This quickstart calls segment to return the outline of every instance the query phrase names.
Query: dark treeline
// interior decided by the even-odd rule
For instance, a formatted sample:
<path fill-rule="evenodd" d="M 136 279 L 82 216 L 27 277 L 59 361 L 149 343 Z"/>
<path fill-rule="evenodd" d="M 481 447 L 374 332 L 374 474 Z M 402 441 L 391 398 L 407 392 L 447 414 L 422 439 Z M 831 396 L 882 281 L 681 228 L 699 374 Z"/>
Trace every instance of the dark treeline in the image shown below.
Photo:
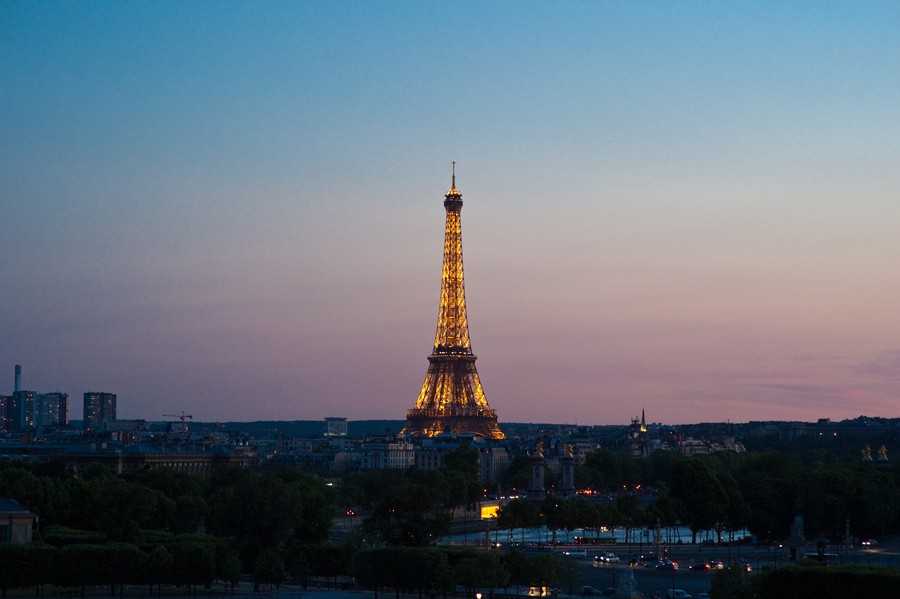
<path fill-rule="evenodd" d="M 81 477 L 55 465 L 0 462 L 0 496 L 14 498 L 40 516 L 41 530 L 34 535 L 38 542 L 23 548 L 0 543 L 3 584 L 11 588 L 50 583 L 66 586 L 141 584 L 209 585 L 214 580 L 233 582 L 243 573 L 266 585 L 290 580 L 304 583 L 311 577 L 334 581 L 348 575 L 369 588 L 395 588 L 401 579 L 385 572 L 385 562 L 399 571 L 431 572 L 426 590 L 458 585 L 488 587 L 509 584 L 535 584 L 558 577 L 556 560 L 532 563 L 515 553 L 498 558 L 433 549 L 451 530 L 451 509 L 474 506 L 486 491 L 478 479 L 478 452 L 465 446 L 447 454 L 440 470 L 381 470 L 347 477 L 334 489 L 320 478 L 293 467 L 256 470 L 241 468 L 222 469 L 207 479 L 163 468 L 117 477 L 98 464 Z M 878 466 L 819 446 L 789 451 L 720 452 L 689 458 L 664 450 L 642 459 L 602 450 L 589 454 L 584 465 L 575 468 L 578 488 L 591 488 L 614 501 L 560 500 L 551 495 L 541 505 L 515 499 L 501 510 L 496 526 L 511 531 L 544 525 L 565 535 L 576 529 L 625 528 L 688 526 L 695 531 L 714 530 L 722 534 L 746 528 L 763 540 L 784 540 L 795 515 L 804 515 L 807 537 L 824 536 L 838 540 L 849 518 L 853 535 L 862 538 L 897 532 L 900 503 L 900 472 L 895 465 Z M 334 515 L 348 510 L 367 516 L 340 544 L 329 543 Z M 508 488 L 526 487 L 530 473 L 530 457 L 515 457 L 505 480 Z M 654 490 L 650 504 L 638 500 L 637 488 Z M 116 567 L 81 568 L 95 559 Z"/>
<path fill-rule="evenodd" d="M 639 526 L 654 526 L 658 517 L 662 527 L 673 527 L 677 521 L 695 531 L 708 530 L 725 531 L 746 529 L 763 540 L 780 540 L 786 537 L 795 516 L 804 516 L 806 536 L 823 536 L 837 540 L 843 533 L 846 519 L 850 520 L 852 534 L 861 538 L 900 532 L 900 470 L 896 464 L 877 465 L 859 460 L 859 454 L 839 458 L 825 447 L 801 447 L 799 451 L 736 452 L 725 451 L 687 458 L 673 451 L 658 451 L 645 458 L 632 458 L 625 454 L 599 450 L 588 455 L 584 465 L 576 467 L 576 487 L 608 492 L 623 492 L 639 487 L 656 489 L 660 495 L 652 505 L 629 515 L 620 514 L 619 526 L 628 526 L 628 518 Z M 520 488 L 524 487 L 527 456 L 519 456 L 512 462 L 510 483 Z"/>

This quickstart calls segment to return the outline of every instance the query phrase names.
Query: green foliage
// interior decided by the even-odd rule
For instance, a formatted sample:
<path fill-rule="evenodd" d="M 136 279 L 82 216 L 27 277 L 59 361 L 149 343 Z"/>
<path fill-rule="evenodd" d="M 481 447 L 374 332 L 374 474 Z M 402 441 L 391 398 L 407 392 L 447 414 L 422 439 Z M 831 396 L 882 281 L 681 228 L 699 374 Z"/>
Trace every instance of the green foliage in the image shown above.
<path fill-rule="evenodd" d="M 524 543 L 524 529 L 529 528 L 536 527 L 541 525 L 541 515 L 540 510 L 533 502 L 522 499 L 513 499 L 499 510 L 497 521 L 497 528 L 505 530 L 510 530 L 516 528 L 522 529 L 522 538 Z"/>
<path fill-rule="evenodd" d="M 47 526 L 43 530 L 43 540 L 50 545 L 57 547 L 79 544 L 102 544 L 106 539 L 106 535 L 101 532 L 71 529 L 60 525 Z"/>
<path fill-rule="evenodd" d="M 461 559 L 452 569 L 452 579 L 454 584 L 464 586 L 468 588 L 504 588 L 509 584 L 510 574 L 506 569 L 500 556 L 497 552 L 479 551 L 474 556 Z"/>
<path fill-rule="evenodd" d="M 216 572 L 216 553 L 214 543 L 206 543 L 187 540 L 169 545 L 168 549 L 172 556 L 173 562 L 171 573 L 171 580 L 172 584 L 188 585 L 210 585 L 215 578 Z"/>
<path fill-rule="evenodd" d="M 364 522 L 364 527 L 367 533 L 373 535 L 389 544 L 416 547 L 423 547 L 431 545 L 450 531 L 451 518 L 446 510 L 450 501 L 448 484 L 444 476 L 438 471 L 421 470 L 413 469 L 397 480 L 393 486 L 383 490 L 382 494 L 375 504 L 371 514 Z"/>
<path fill-rule="evenodd" d="M 753 582 L 758 599 L 773 599 L 787 597 L 794 599 L 844 599 L 848 597 L 864 597 L 868 599 L 892 599 L 896 597 L 900 586 L 900 569 L 893 566 L 882 567 L 858 566 L 804 567 L 796 565 L 763 571 Z"/>
<path fill-rule="evenodd" d="M 320 543 L 327 540 L 334 511 L 327 488 L 322 481 L 293 469 L 287 473 L 290 482 L 285 482 L 285 472 L 278 473 L 266 472 L 261 474 L 241 468 L 221 469 L 212 479 L 207 528 L 213 535 L 234 537 L 242 564 L 255 564 L 257 554 L 266 549 L 276 549 L 291 536 L 302 543 Z"/>
<path fill-rule="evenodd" d="M 0 546 L 0 589 L 5 594 L 8 589 L 31 587 L 52 581 L 52 568 L 51 570 L 53 548 L 42 544 L 23 544 L 2 542 Z"/>
<path fill-rule="evenodd" d="M 164 546 L 157 546 L 148 553 L 146 563 L 146 578 L 149 583 L 154 584 L 164 584 L 170 582 L 173 562 L 173 558 L 171 554 Z"/>
<path fill-rule="evenodd" d="M 293 577 L 302 579 L 311 575 L 328 578 L 342 575 L 347 573 L 354 556 L 354 547 L 344 544 L 323 544 L 319 545 L 307 544 L 301 544 L 291 539 L 283 548 L 282 552 L 284 564 Z"/>
<path fill-rule="evenodd" d="M 452 585 L 446 552 L 441 550 L 426 548 L 398 547 L 386 547 L 373 549 L 362 549 L 355 554 L 349 571 L 361 586 L 368 588 L 386 587 L 401 588 L 417 588 L 423 591 L 448 590 Z"/>
<path fill-rule="evenodd" d="M 747 582 L 745 572 L 736 567 L 729 567 L 724 569 L 715 571 L 710 582 L 710 589 L 709 594 L 711 599 L 751 599 L 753 595 Z"/>
<path fill-rule="evenodd" d="M 259 554 L 256 560 L 252 576 L 255 584 L 269 584 L 279 586 L 286 580 L 286 572 L 281 559 L 278 553 L 271 549 L 266 549 Z"/>
<path fill-rule="evenodd" d="M 504 479 L 505 483 L 514 489 L 522 491 L 529 488 L 532 478 L 532 460 L 530 456 L 526 455 L 516 455 L 509 465 Z"/>
<path fill-rule="evenodd" d="M 569 595 L 573 595 L 575 590 L 579 587 L 582 580 L 582 574 L 577 559 L 573 556 L 563 556 L 558 562 L 557 569 L 559 582 L 568 593 Z"/>
<path fill-rule="evenodd" d="M 718 523 L 724 520 L 727 497 L 719 479 L 712 474 L 702 460 L 696 459 L 689 459 L 677 463 L 673 469 L 670 495 L 681 502 L 684 506 L 684 515 L 695 538 L 698 531 L 715 528 Z"/>
<path fill-rule="evenodd" d="M 558 561 L 555 555 L 551 554 L 534 555 L 530 556 L 521 551 L 512 551 L 505 557 L 505 566 L 510 574 L 510 583 L 519 586 L 551 586 L 556 583 L 559 577 Z"/>

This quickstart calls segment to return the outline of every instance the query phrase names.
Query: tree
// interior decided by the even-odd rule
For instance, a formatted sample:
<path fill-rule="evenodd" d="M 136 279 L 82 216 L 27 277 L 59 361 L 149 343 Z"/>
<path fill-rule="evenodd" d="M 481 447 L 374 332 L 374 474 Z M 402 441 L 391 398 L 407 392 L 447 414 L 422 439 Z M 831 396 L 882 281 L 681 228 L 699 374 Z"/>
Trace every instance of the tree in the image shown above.
<path fill-rule="evenodd" d="M 727 502 L 727 498 L 721 483 L 716 477 L 711 474 L 702 460 L 694 458 L 677 463 L 673 469 L 672 480 L 670 495 L 684 504 L 684 513 L 692 533 L 692 543 L 696 543 L 696 535 L 698 531 L 711 529 L 724 518 L 724 508 Z"/>
<path fill-rule="evenodd" d="M 531 574 L 529 584 L 542 587 L 553 586 L 557 581 L 559 576 L 558 567 L 558 559 L 554 554 L 529 556 L 529 567 Z"/>
<path fill-rule="evenodd" d="M 389 544 L 419 547 L 432 545 L 449 531 L 451 522 L 450 515 L 445 511 L 448 500 L 447 482 L 439 471 L 424 471 L 412 470 L 392 488 L 386 489 L 373 508 L 372 513 L 363 523 L 367 533 L 378 536 Z"/>
<path fill-rule="evenodd" d="M 577 559 L 573 556 L 566 556 L 558 560 L 558 578 L 561 584 L 568 588 L 568 593 L 571 597 L 574 593 L 574 588 L 580 585 L 582 578 L 582 574 Z"/>
<path fill-rule="evenodd" d="M 465 444 L 443 455 L 441 471 L 447 483 L 447 507 L 454 509 L 458 507 L 464 507 L 468 511 L 474 510 L 478 501 L 483 496 L 483 486 L 479 478 L 479 452 Z"/>
<path fill-rule="evenodd" d="M 285 482 L 282 477 L 273 472 L 257 473 L 243 469 L 222 469 L 213 476 L 207 525 L 212 534 L 225 537 L 233 536 L 242 563 L 246 565 L 255 564 L 257 555 L 266 549 L 275 549 L 292 536 L 302 543 L 320 543 L 328 539 L 333 512 L 327 490 L 322 481 L 298 471 L 291 482 Z"/>
<path fill-rule="evenodd" d="M 556 531 L 565 525 L 565 518 L 563 500 L 552 494 L 548 494 L 542 502 L 541 507 L 541 512 L 544 523 L 552 532 L 554 543 L 556 539 Z"/>
<path fill-rule="evenodd" d="M 181 495 L 176 498 L 174 505 L 173 526 L 175 533 L 196 533 L 209 513 L 209 508 L 206 502 L 202 497 L 193 495 Z"/>
<path fill-rule="evenodd" d="M 752 595 L 745 579 L 744 573 L 738 567 L 729 567 L 721 570 L 716 570 L 710 582 L 710 589 L 709 594 L 711 599 L 750 599 Z"/>
<path fill-rule="evenodd" d="M 149 552 L 146 562 L 145 577 L 145 581 L 150 587 L 150 594 L 152 597 L 153 591 L 153 586 L 165 584 L 170 581 L 173 562 L 172 556 L 164 546 L 158 546 Z"/>
<path fill-rule="evenodd" d="M 732 533 L 736 531 L 744 529 L 748 524 L 751 516 L 751 511 L 744 499 L 738 487 L 737 482 L 731 475 L 720 473 L 716 475 L 723 488 L 726 498 L 726 506 L 722 515 L 721 525 L 728 531 Z"/>
<path fill-rule="evenodd" d="M 509 466 L 504 477 L 505 484 L 515 490 L 524 490 L 530 487 L 532 476 L 532 460 L 531 456 L 522 454 L 514 457 Z"/>
<path fill-rule="evenodd" d="M 189 591 L 192 585 L 197 586 L 206 586 L 211 584 L 215 578 L 216 571 L 215 550 L 214 543 L 187 540 L 173 543 L 168 547 L 173 559 L 173 564 L 171 572 L 171 581 L 175 584 L 186 585 Z M 192 535 L 196 537 L 200 535 Z"/>
<path fill-rule="evenodd" d="M 626 541 L 630 543 L 630 532 L 632 528 L 638 525 L 643 521 L 642 512 L 637 495 L 628 493 L 618 495 L 616 502 L 616 509 L 620 515 L 626 531 Z"/>
<path fill-rule="evenodd" d="M 492 596 L 494 588 L 504 588 L 509 584 L 510 574 L 504 565 L 499 554 L 495 552 L 479 551 L 474 557 L 462 559 L 453 569 L 453 579 L 455 583 L 466 587 L 467 591 L 474 588 L 489 588 Z"/>
<path fill-rule="evenodd" d="M 17 543 L 5 543 L 0 543 L 0 589 L 2 589 L 2 595 L 5 599 L 8 588 L 9 589 L 24 587 L 26 578 L 25 567 L 25 546 Z"/>
<path fill-rule="evenodd" d="M 513 499 L 499 510 L 497 524 L 500 529 L 509 530 L 516 528 L 521 528 L 522 534 L 522 542 L 524 545 L 524 537 L 525 529 L 540 526 L 541 522 L 541 515 L 540 510 L 533 502 L 522 499 Z"/>
<path fill-rule="evenodd" d="M 279 586 L 283 583 L 286 578 L 286 574 L 285 569 L 280 557 L 277 552 L 271 549 L 266 549 L 260 553 L 256 560 L 252 576 L 255 589 L 257 591 L 260 584 L 267 584 Z"/>

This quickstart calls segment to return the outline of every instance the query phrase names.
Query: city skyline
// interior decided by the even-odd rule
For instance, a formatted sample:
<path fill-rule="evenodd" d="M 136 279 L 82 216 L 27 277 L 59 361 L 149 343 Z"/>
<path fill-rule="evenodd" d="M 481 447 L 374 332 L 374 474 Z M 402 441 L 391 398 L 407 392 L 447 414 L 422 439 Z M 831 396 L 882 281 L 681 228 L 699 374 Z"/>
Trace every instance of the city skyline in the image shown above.
<path fill-rule="evenodd" d="M 432 343 L 440 281 L 444 197 L 453 160 L 466 202 L 465 260 L 468 319 L 483 389 L 501 422 L 626 423 L 643 409 L 656 422 L 844 419 L 860 415 L 896 417 L 900 385 L 900 237 L 900 134 L 900 8 L 888 2 L 851 7 L 838 3 L 723 5 L 511 4 L 273 4 L 33 3 L 0 5 L 0 212 L 4 217 L 0 282 L 0 395 L 12 393 L 14 365 L 23 365 L 23 390 L 68 392 L 71 414 L 80 414 L 82 393 L 94 389 L 117 394 L 119 416 L 152 420 L 185 410 L 200 420 L 402 419 L 419 391 Z"/>

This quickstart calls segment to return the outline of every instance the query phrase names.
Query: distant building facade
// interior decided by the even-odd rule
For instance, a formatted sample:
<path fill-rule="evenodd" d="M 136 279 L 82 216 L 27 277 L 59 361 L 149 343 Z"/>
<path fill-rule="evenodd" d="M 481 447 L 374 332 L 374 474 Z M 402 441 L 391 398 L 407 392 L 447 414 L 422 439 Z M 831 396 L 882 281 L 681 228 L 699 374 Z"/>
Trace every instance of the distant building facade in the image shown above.
<path fill-rule="evenodd" d="M 59 392 L 40 394 L 35 398 L 35 427 L 40 428 L 51 426 L 63 426 L 68 425 L 68 394 Z"/>
<path fill-rule="evenodd" d="M 394 441 L 366 443 L 362 445 L 362 461 L 361 466 L 362 470 L 383 469 L 406 469 L 416 464 L 416 453 L 415 446 L 409 441 L 402 438 Z"/>
<path fill-rule="evenodd" d="M 0 395 L 0 432 L 10 432 L 11 420 L 11 416 L 10 412 L 13 396 Z"/>
<path fill-rule="evenodd" d="M 35 403 L 37 394 L 33 391 L 21 390 L 13 393 L 9 409 L 9 419 L 10 423 L 9 430 L 13 432 L 23 431 L 35 428 Z"/>
<path fill-rule="evenodd" d="M 328 437 L 342 436 L 341 437 L 347 436 L 348 433 L 347 418 L 331 417 L 327 417 L 325 420 L 325 431 L 324 435 Z"/>
<path fill-rule="evenodd" d="M 90 431 L 94 432 L 98 431 L 102 422 L 114 422 L 116 419 L 116 394 L 108 393 L 85 392 L 84 394 L 83 427 L 85 431 Z"/>

